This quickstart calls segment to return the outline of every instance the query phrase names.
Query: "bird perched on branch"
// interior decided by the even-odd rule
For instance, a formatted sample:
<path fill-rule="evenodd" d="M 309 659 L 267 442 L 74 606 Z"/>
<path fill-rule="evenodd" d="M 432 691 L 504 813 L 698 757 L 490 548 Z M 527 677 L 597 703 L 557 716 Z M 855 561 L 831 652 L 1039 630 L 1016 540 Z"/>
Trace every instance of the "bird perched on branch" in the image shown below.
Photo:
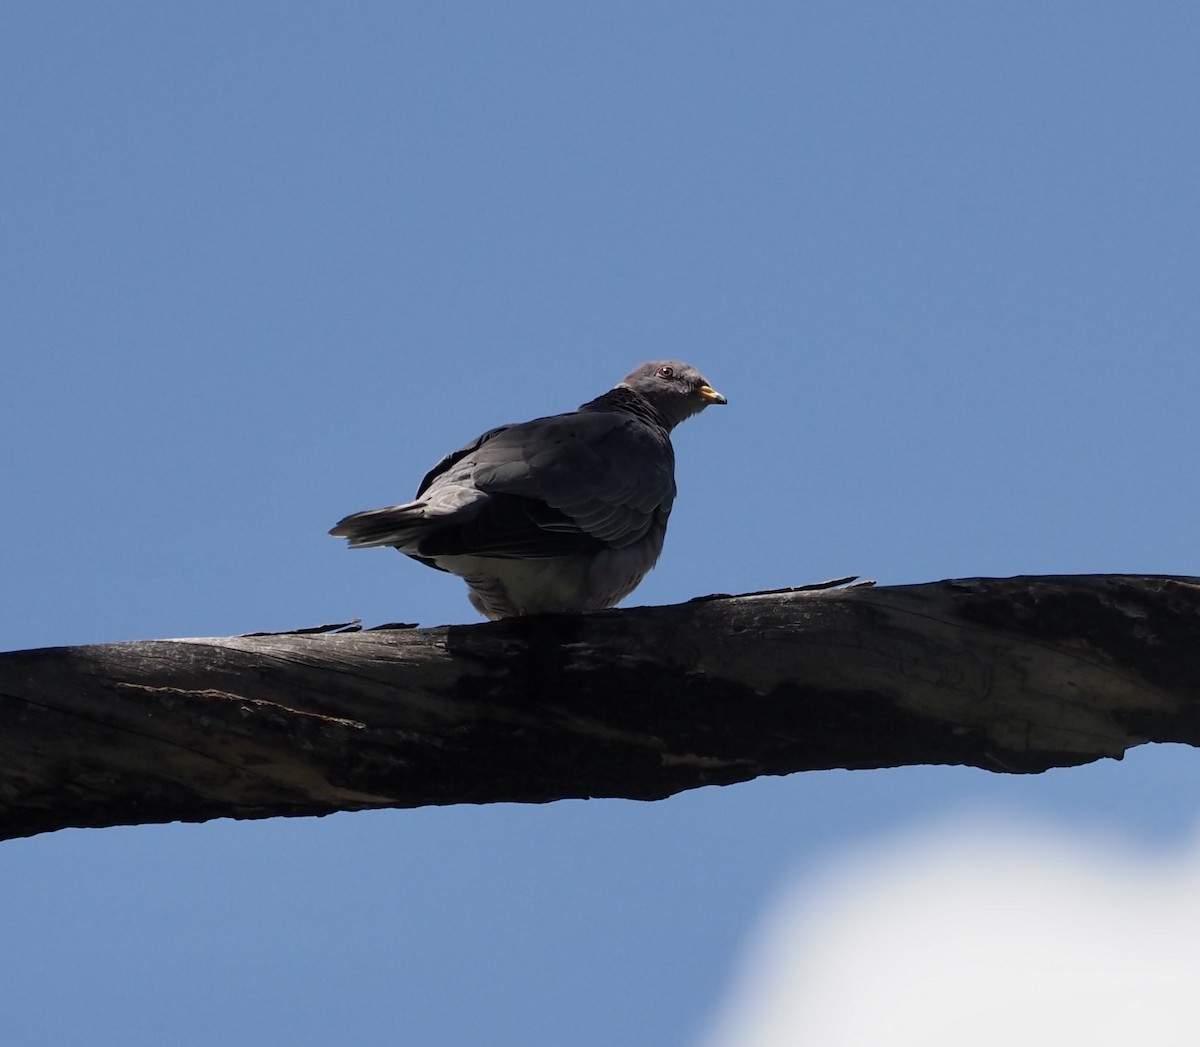
<path fill-rule="evenodd" d="M 727 402 L 694 367 L 669 360 L 641 365 L 611 390 L 571 412 L 495 428 L 442 459 L 424 478 L 413 502 L 348 515 L 329 532 L 354 548 L 391 546 L 429 566 L 461 576 L 468 584 L 472 606 L 490 619 L 532 614 L 593 611 L 613 606 L 631 592 L 659 559 L 676 490 L 673 449 L 669 435 L 675 426 L 710 405 Z"/>

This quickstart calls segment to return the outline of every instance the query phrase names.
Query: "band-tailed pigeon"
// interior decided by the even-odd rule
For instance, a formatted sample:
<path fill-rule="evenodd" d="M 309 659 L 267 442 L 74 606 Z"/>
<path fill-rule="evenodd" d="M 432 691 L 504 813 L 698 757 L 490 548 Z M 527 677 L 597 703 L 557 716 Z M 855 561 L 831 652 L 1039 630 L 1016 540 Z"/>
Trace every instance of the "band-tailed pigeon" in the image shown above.
<path fill-rule="evenodd" d="M 695 368 L 676 361 L 644 363 L 610 391 L 570 412 L 497 428 L 443 458 L 424 478 L 413 502 L 349 515 L 329 532 L 347 539 L 351 548 L 392 546 L 425 564 L 465 578 L 473 606 L 489 619 L 531 614 L 592 611 L 613 606 L 631 592 L 659 558 L 676 489 L 671 429 L 708 405 L 727 403 Z"/>

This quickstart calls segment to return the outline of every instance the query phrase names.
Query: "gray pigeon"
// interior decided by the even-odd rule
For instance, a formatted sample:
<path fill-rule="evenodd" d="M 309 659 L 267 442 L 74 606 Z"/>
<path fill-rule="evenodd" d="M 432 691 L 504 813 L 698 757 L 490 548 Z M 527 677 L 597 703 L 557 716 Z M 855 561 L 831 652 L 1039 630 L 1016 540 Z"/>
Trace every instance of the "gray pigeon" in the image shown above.
<path fill-rule="evenodd" d="M 473 606 L 489 619 L 535 614 L 591 611 L 611 607 L 630 593 L 659 559 L 676 490 L 670 430 L 708 405 L 727 402 L 696 369 L 678 361 L 644 363 L 608 392 L 571 412 L 495 428 L 442 459 L 422 480 L 414 502 L 348 515 L 329 532 L 356 547 L 392 546 L 420 562 L 465 578 Z"/>

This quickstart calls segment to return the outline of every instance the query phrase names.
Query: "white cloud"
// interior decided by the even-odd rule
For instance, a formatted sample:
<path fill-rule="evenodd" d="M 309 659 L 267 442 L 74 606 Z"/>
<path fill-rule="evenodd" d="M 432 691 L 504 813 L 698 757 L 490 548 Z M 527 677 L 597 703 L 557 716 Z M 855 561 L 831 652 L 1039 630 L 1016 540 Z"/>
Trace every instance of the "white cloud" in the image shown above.
<path fill-rule="evenodd" d="M 1200 1042 L 1200 847 L 1183 856 L 1145 856 L 1112 842 L 1065 838 L 1063 833 L 971 818 L 865 851 L 790 889 L 766 914 L 704 1047 L 821 1047 L 989 1045 L 1189 1045 Z"/>

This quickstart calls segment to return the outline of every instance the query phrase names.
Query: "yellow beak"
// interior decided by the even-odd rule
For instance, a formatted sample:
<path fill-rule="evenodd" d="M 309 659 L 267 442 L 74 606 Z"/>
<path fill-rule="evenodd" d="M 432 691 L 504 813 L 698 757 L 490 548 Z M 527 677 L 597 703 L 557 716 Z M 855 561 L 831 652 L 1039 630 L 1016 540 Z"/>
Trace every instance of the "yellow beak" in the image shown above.
<path fill-rule="evenodd" d="M 704 400 L 706 404 L 727 404 L 727 398 L 706 384 L 700 387 L 698 391 L 700 397 Z"/>

